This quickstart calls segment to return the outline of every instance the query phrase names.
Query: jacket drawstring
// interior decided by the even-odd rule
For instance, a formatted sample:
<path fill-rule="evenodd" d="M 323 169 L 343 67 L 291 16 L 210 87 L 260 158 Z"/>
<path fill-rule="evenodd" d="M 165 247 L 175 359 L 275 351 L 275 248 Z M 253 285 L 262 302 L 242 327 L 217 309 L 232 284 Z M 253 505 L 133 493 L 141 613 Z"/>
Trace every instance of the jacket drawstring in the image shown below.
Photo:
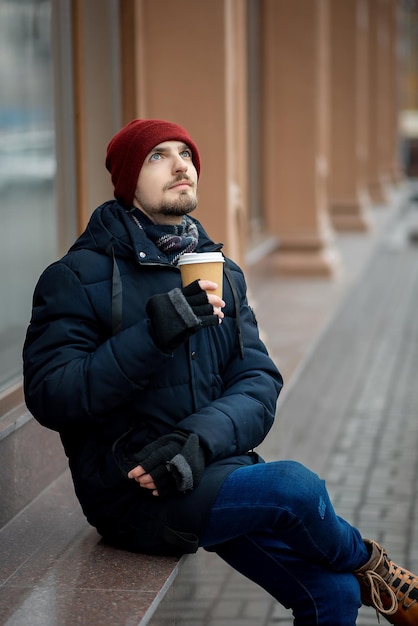
<path fill-rule="evenodd" d="M 116 260 L 113 245 L 109 244 L 106 251 L 107 253 L 112 255 L 113 262 L 112 277 L 111 302 L 112 320 L 112 335 L 115 335 L 122 330 L 123 311 L 122 294 L 122 281 L 121 281 L 119 268 Z"/>
<path fill-rule="evenodd" d="M 244 360 L 244 346 L 242 336 L 242 332 L 240 316 L 240 306 L 237 292 L 231 270 L 224 265 L 224 273 L 228 281 L 233 295 L 236 318 L 237 330 L 238 338 L 240 353 L 240 358 Z"/>

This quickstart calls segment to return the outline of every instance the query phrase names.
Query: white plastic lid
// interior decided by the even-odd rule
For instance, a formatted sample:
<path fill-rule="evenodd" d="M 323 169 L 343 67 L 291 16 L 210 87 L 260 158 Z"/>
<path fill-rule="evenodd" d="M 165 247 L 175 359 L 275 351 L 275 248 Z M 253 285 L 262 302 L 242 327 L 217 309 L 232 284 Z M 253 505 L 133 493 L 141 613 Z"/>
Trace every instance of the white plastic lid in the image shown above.
<path fill-rule="evenodd" d="M 192 264 L 201 263 L 220 262 L 224 262 L 224 258 L 221 252 L 210 252 L 208 253 L 185 253 L 180 256 L 178 261 L 178 265 Z"/>

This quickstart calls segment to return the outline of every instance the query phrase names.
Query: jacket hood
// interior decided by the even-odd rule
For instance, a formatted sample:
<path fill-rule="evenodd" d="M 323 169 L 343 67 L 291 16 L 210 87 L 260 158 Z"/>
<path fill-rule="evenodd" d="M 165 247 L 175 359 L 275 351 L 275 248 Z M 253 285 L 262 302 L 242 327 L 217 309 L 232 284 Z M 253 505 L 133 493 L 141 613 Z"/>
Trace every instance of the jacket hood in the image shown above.
<path fill-rule="evenodd" d="M 137 261 L 141 263 L 157 262 L 162 264 L 161 254 L 157 247 L 145 234 L 142 230 L 137 227 L 124 208 L 115 200 L 110 200 L 99 206 L 92 214 L 85 230 L 71 247 L 70 251 L 89 249 L 106 255 L 113 254 L 118 258 L 129 258 L 136 257 Z M 220 250 L 224 244 L 216 244 L 211 240 L 198 220 L 189 216 L 196 224 L 198 228 L 199 238 L 197 250 L 202 251 Z"/>

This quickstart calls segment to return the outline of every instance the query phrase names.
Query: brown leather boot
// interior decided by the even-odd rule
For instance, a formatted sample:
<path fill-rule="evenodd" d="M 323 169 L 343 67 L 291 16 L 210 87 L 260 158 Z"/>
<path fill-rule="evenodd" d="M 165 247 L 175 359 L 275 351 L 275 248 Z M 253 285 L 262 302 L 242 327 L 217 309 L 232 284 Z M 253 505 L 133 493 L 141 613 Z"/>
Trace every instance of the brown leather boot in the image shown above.
<path fill-rule="evenodd" d="M 360 584 L 362 601 L 364 605 L 373 606 L 378 614 L 382 614 L 391 624 L 402 626 L 418 626 L 418 577 L 404 568 L 402 568 L 389 559 L 385 550 L 374 541 L 365 540 L 365 544 L 371 549 L 371 556 L 368 562 L 358 570 L 354 572 Z"/>

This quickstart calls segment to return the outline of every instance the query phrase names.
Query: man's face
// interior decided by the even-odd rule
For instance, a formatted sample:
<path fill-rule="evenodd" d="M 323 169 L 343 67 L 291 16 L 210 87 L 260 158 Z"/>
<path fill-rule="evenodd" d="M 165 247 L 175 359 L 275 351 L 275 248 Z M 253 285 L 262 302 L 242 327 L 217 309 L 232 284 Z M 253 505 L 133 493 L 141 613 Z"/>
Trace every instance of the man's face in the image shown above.
<path fill-rule="evenodd" d="M 144 212 L 154 223 L 175 224 L 181 223 L 182 217 L 195 209 L 197 205 L 197 172 L 192 160 L 192 151 L 187 145 L 179 141 L 166 141 L 159 144 L 147 155 L 141 169 L 138 179 L 133 204 Z"/>

